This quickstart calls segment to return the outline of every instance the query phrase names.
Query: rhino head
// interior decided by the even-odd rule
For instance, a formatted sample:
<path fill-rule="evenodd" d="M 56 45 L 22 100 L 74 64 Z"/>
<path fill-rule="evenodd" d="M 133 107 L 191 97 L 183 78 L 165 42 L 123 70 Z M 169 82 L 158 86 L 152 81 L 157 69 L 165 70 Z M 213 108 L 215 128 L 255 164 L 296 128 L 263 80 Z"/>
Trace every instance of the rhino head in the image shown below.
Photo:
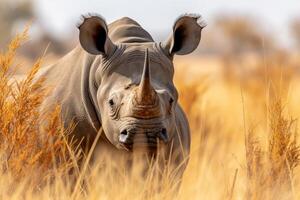
<path fill-rule="evenodd" d="M 157 146 L 169 143 L 176 134 L 176 115 L 178 94 L 173 82 L 174 69 L 172 60 L 175 54 L 180 55 L 188 54 L 195 50 L 200 42 L 202 26 L 199 22 L 199 16 L 191 15 L 185 15 L 177 19 L 173 27 L 173 30 L 169 39 L 162 43 L 155 43 L 146 31 L 139 33 L 142 28 L 134 21 L 128 18 L 123 18 L 119 24 L 111 27 L 106 25 L 106 22 L 100 16 L 93 16 L 85 17 L 83 21 L 79 27 L 80 33 L 79 37 L 82 48 L 89 53 L 97 56 L 98 60 L 94 76 L 96 92 L 95 99 L 95 106 L 101 122 L 106 138 L 119 149 L 125 149 L 130 151 L 136 148 L 155 150 Z"/>

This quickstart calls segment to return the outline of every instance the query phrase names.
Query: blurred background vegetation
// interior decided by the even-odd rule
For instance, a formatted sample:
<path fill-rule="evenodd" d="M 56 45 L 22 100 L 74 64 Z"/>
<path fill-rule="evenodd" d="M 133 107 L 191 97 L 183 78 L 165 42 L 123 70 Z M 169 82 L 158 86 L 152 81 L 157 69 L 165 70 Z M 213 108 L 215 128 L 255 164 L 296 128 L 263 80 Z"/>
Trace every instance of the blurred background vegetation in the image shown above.
<path fill-rule="evenodd" d="M 288 23 L 284 28 L 288 35 L 282 36 L 279 31 L 272 30 L 272 26 L 268 24 L 269 22 L 262 16 L 255 15 L 255 11 L 249 12 L 234 12 L 224 9 L 223 12 L 213 13 L 208 20 L 203 16 L 208 25 L 204 32 L 200 47 L 194 55 L 208 55 L 221 56 L 233 54 L 237 55 L 248 54 L 258 54 L 267 53 L 273 50 L 283 52 L 292 52 L 299 51 L 300 47 L 300 16 L 295 16 L 291 15 Z M 24 56 L 28 59 L 33 59 L 41 54 L 42 50 L 49 46 L 48 52 L 55 57 L 63 55 L 74 47 L 77 42 L 76 22 L 79 21 L 80 15 L 78 14 L 77 18 L 63 30 L 64 34 L 55 31 L 51 26 L 49 19 L 45 16 L 59 15 L 49 8 L 49 13 L 46 15 L 41 14 L 40 7 L 44 4 L 44 10 L 48 10 L 47 4 L 42 0 L 17 0 L 13 1 L 9 0 L 1 0 L 0 5 L 0 47 L 4 48 L 5 46 L 16 33 L 24 28 L 25 24 L 32 22 L 30 42 L 21 51 Z M 160 40 L 164 40 L 169 32 L 165 31 L 171 29 L 172 24 L 168 24 L 168 28 L 162 28 L 162 30 L 157 30 L 154 34 Z M 85 10 L 74 6 L 74 8 L 66 8 L 65 14 L 72 13 L 70 9 L 77 9 L 76 13 L 86 14 Z M 56 22 L 53 24 L 65 23 L 62 19 L 61 22 Z M 145 18 L 150 18 L 149 14 L 145 14 Z M 97 4 L 93 0 L 91 4 Z M 181 13 L 185 13 L 183 8 Z M 96 11 L 101 14 L 101 10 Z M 69 27 L 73 32 L 70 33 Z M 173 12 L 181 12 L 177 10 Z M 75 1 L 78 4 L 82 3 Z M 212 1 L 210 4 L 214 4 Z M 291 43 L 288 45 L 285 43 Z"/>

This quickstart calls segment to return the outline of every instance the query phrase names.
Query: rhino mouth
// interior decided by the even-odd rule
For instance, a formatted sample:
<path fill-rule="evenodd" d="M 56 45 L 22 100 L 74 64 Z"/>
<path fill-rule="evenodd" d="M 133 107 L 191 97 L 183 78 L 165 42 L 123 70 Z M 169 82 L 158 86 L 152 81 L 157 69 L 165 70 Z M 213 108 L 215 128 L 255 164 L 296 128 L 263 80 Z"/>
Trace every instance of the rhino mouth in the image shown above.
<path fill-rule="evenodd" d="M 122 130 L 119 135 L 119 140 L 120 146 L 129 151 L 132 151 L 136 149 L 141 149 L 146 151 L 150 151 L 152 152 L 157 150 L 159 145 L 162 143 L 160 142 L 167 143 L 168 141 L 168 137 L 166 128 L 160 127 L 148 129 L 142 128 L 133 127 L 129 127 Z"/>

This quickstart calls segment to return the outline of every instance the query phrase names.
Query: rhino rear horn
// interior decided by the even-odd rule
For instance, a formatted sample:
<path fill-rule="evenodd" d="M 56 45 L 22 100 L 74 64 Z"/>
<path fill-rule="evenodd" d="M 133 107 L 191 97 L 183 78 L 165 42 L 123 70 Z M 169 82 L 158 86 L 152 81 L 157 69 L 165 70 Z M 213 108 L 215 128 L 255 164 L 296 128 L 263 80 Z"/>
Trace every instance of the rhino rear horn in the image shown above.
<path fill-rule="evenodd" d="M 192 14 L 187 14 L 180 16 L 176 21 L 173 27 L 173 31 L 172 31 L 171 35 L 166 42 L 163 43 L 164 48 L 167 54 L 171 56 L 175 54 L 180 55 L 185 55 L 190 53 L 194 51 L 197 47 L 200 41 L 201 37 L 201 32 L 202 30 L 206 25 L 202 20 L 200 15 Z"/>
<path fill-rule="evenodd" d="M 108 36 L 108 29 L 107 25 L 105 21 L 102 17 L 96 15 L 92 15 L 90 14 L 82 17 L 82 21 L 78 26 L 80 33 L 79 32 L 79 37 L 80 43 L 83 49 L 85 50 L 89 53 L 95 55 L 101 54 L 106 56 L 110 56 L 114 51 L 116 47 L 113 43 Z"/>

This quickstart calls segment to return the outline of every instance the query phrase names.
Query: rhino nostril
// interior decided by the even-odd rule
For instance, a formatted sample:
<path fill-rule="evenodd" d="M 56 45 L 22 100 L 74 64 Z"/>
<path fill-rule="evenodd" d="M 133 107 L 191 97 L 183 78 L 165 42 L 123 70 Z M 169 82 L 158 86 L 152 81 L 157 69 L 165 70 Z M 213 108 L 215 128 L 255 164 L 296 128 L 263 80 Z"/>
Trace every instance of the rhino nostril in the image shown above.
<path fill-rule="evenodd" d="M 121 133 L 121 135 L 127 135 L 127 130 L 123 130 Z"/>
<path fill-rule="evenodd" d="M 125 143 L 128 139 L 128 134 L 127 130 L 123 130 L 123 132 L 122 130 L 119 136 L 119 141 L 123 143 Z"/>
<path fill-rule="evenodd" d="M 168 140 L 168 136 L 166 128 L 164 128 L 160 131 L 162 132 L 159 134 L 160 139 L 161 139 L 165 142 L 169 141 Z"/>

